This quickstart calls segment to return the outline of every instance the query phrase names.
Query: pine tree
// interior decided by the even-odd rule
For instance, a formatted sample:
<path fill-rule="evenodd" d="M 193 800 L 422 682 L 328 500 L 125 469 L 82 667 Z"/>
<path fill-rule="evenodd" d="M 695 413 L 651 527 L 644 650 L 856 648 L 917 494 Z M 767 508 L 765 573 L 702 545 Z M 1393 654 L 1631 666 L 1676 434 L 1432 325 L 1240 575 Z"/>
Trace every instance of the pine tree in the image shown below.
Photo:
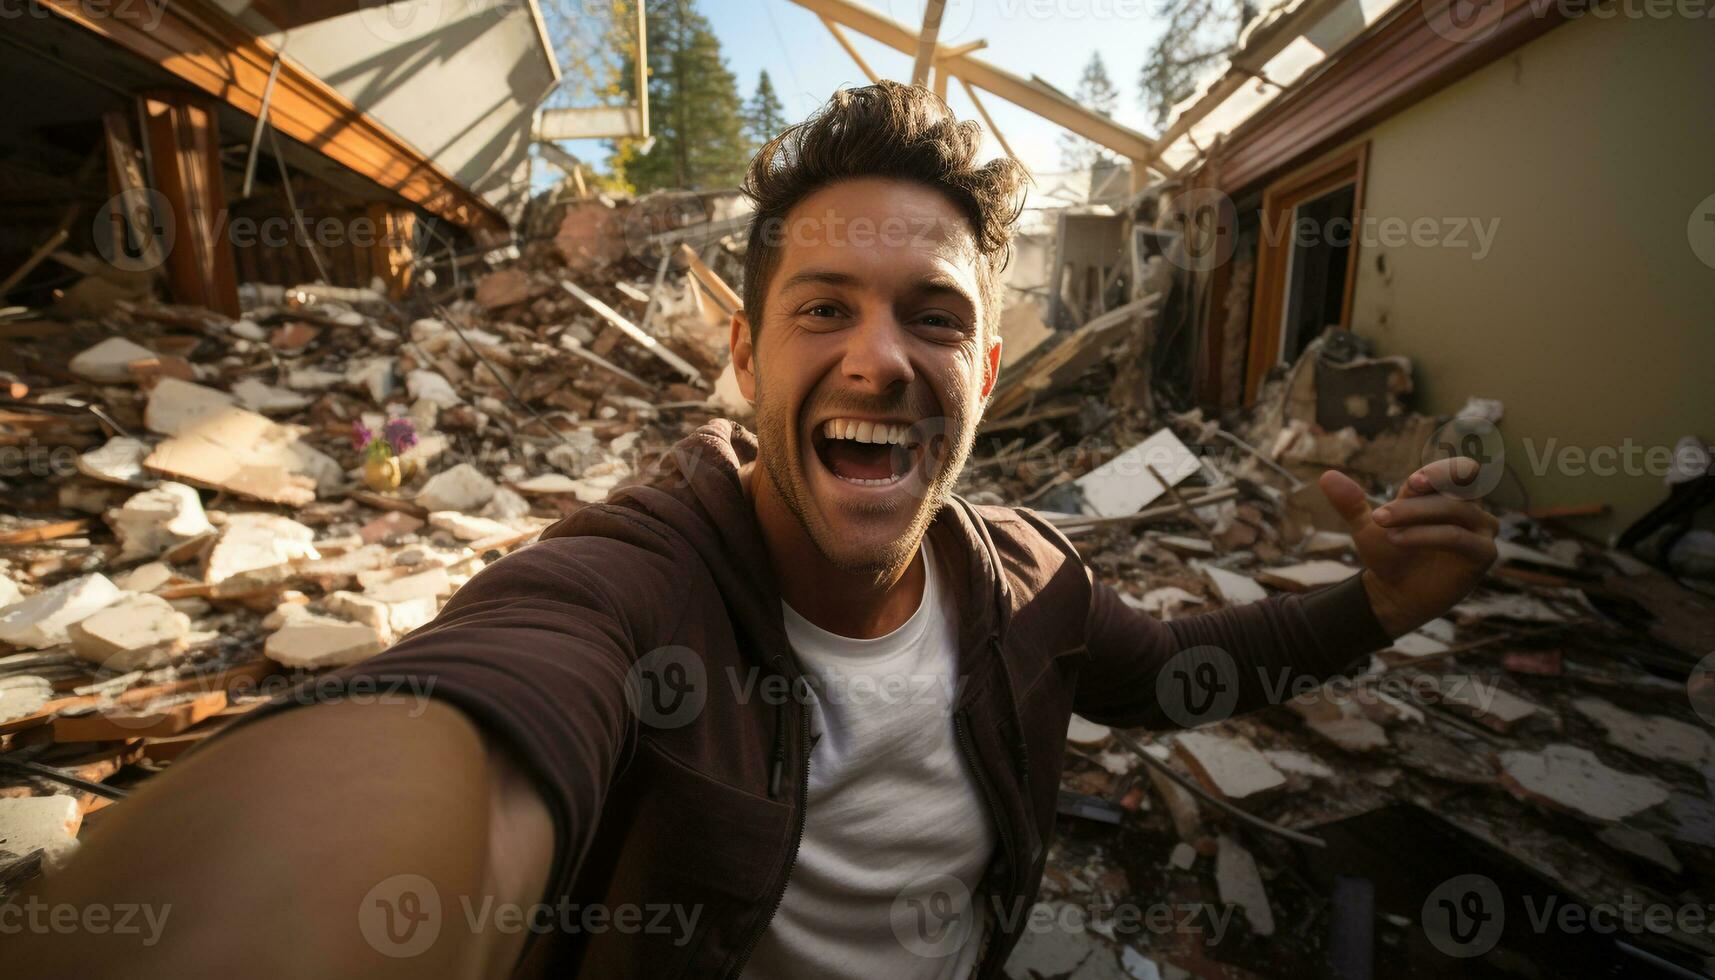
<path fill-rule="evenodd" d="M 1167 26 L 1140 70 L 1139 81 L 1144 106 L 1156 127 L 1164 125 L 1173 106 L 1191 95 L 1202 72 L 1213 63 L 1228 56 L 1236 46 L 1240 31 L 1256 12 L 1251 0 L 1160 0 L 1156 13 Z"/>
<path fill-rule="evenodd" d="M 783 107 L 776 93 L 767 70 L 763 69 L 760 73 L 754 95 L 746 105 L 744 112 L 746 131 L 753 148 L 758 147 L 780 133 L 787 125 Z"/>
<path fill-rule="evenodd" d="M 737 185 L 750 158 L 743 132 L 742 106 L 734 77 L 722 58 L 719 42 L 706 18 L 696 10 L 693 0 L 647 0 L 650 112 L 653 147 L 645 154 L 634 140 L 615 141 L 609 166 L 639 193 L 665 188 L 714 188 Z M 621 67 L 621 85 L 628 95 L 635 92 L 633 54 Z"/>
<path fill-rule="evenodd" d="M 1084 70 L 1074 94 L 1079 104 L 1103 115 L 1111 117 L 1118 107 L 1119 93 L 1111 80 L 1099 51 L 1094 51 Z M 1069 132 L 1061 135 L 1059 140 L 1063 166 L 1068 170 L 1078 171 L 1092 169 L 1098 161 L 1114 159 L 1113 152 L 1088 139 Z"/>

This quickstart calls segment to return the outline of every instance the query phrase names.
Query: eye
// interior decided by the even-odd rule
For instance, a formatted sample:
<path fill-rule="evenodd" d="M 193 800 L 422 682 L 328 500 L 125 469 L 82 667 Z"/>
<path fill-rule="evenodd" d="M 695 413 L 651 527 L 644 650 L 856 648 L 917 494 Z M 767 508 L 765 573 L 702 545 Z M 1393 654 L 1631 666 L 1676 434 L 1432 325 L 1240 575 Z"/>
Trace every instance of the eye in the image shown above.
<path fill-rule="evenodd" d="M 933 311 L 921 314 L 913 321 L 915 325 L 922 329 L 931 337 L 938 340 L 944 339 L 951 340 L 961 339 L 965 334 L 964 326 L 958 319 L 948 313 Z"/>
<path fill-rule="evenodd" d="M 839 315 L 839 309 L 831 303 L 821 302 L 806 308 L 804 312 L 808 315 L 815 317 L 831 317 Z"/>

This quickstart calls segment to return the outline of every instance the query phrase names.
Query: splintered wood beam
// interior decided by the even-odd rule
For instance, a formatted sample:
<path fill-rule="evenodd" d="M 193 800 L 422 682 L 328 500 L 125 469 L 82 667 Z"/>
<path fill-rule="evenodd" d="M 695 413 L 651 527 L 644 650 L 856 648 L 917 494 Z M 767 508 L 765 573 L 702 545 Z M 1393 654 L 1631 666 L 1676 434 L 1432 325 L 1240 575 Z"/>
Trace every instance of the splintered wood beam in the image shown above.
<path fill-rule="evenodd" d="M 570 281 L 560 280 L 563 288 L 641 347 L 685 376 L 692 384 L 703 387 L 708 386 L 700 371 L 597 298 Z"/>
<path fill-rule="evenodd" d="M 911 80 L 911 84 L 921 86 L 927 83 L 937 47 L 939 31 L 945 6 L 945 0 L 927 0 L 921 29 L 918 38 Z"/>
<path fill-rule="evenodd" d="M 1084 107 L 1060 93 L 954 49 L 943 49 L 940 61 L 954 76 L 1033 112 L 1126 158 L 1149 158 L 1156 143 L 1147 136 Z M 919 50 L 920 32 L 885 16 L 865 4 L 847 0 L 791 0 L 799 6 L 910 56 Z"/>
<path fill-rule="evenodd" d="M 225 221 L 226 204 L 221 166 L 216 102 L 203 96 L 182 92 L 159 92 L 138 96 L 154 185 L 171 209 L 173 234 L 166 246 L 167 281 L 175 302 L 208 308 L 237 319 L 240 315 L 235 257 Z"/>
<path fill-rule="evenodd" d="M 839 25 L 825 16 L 818 18 L 873 85 L 879 82 L 879 76 L 871 69 L 852 44 Z"/>

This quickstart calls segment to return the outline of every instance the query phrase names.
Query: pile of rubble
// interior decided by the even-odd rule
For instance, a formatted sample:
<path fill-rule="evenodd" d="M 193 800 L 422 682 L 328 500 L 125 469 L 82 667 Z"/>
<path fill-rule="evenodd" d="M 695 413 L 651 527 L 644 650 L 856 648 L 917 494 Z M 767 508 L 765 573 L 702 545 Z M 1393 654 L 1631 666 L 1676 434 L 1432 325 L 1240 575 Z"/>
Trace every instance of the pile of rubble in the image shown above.
<path fill-rule="evenodd" d="M 81 819 L 239 716 L 311 675 L 370 657 L 433 618 L 452 592 L 488 563 L 535 538 L 542 528 L 646 472 L 660 455 L 697 425 L 742 406 L 710 402 L 721 381 L 730 290 L 698 257 L 654 279 L 624 251 L 592 257 L 572 239 L 511 256 L 475 283 L 474 297 L 442 305 L 388 302 L 377 290 L 245 285 L 242 319 L 154 303 L 116 303 L 100 318 L 22 317 L 0 325 L 11 347 L 0 427 L 9 457 L 4 488 L 13 505 L 0 528 L 0 893 L 74 844 Z M 560 209 L 568 226 L 587 205 Z"/>
<path fill-rule="evenodd" d="M 1008 970 L 1015 978 L 1330 975 L 1330 938 L 1352 924 L 1336 897 L 1330 868 L 1373 882 L 1374 962 L 1377 973 L 1411 973 L 1426 957 L 1468 955 L 1476 948 L 1426 945 L 1425 894 L 1464 871 L 1514 877 L 1579 908 L 1704 908 L 1715 871 L 1715 694 L 1703 657 L 1715 648 L 1715 602 L 1629 555 L 1577 534 L 1559 513 L 1524 514 L 1495 507 L 1501 519 L 1500 559 L 1478 589 L 1448 614 L 1399 639 L 1353 678 L 1301 693 L 1281 707 L 1144 740 L 1073 717 L 1062 789 L 1062 835 L 1050 856 L 1041 917 L 1055 926 L 1030 931 Z M 1223 425 L 1198 413 L 1115 412 L 1113 393 L 1153 324 L 1145 311 L 1088 370 L 1036 388 L 1007 415 L 990 413 L 963 490 L 981 501 L 1030 504 L 1046 512 L 1129 604 L 1166 619 L 1334 583 L 1358 571 L 1351 534 L 1314 483 L 1326 468 L 1342 469 L 1383 503 L 1417 467 L 1492 431 L 1502 407 L 1476 398 L 1454 421 L 1409 412 L 1410 363 L 1369 357 L 1338 333 L 1315 343 L 1293 369 L 1270 382 L 1254 410 Z M 1475 856 L 1414 871 L 1385 847 L 1369 865 L 1354 865 L 1359 840 L 1385 820 L 1420 838 L 1452 827 Z M 1715 941 L 1686 919 L 1632 924 L 1625 941 L 1698 970 L 1715 965 Z M 1526 960 L 1593 954 L 1576 943 L 1525 950 L 1510 932 L 1504 944 Z M 1478 482 L 1505 478 L 1497 450 Z"/>

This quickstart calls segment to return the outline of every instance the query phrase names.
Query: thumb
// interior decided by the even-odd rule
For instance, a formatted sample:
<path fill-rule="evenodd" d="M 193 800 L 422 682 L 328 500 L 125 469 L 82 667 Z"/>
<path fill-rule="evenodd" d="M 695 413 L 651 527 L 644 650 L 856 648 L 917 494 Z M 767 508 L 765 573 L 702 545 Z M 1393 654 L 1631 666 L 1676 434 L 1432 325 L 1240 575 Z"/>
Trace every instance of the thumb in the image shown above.
<path fill-rule="evenodd" d="M 1353 479 L 1335 470 L 1328 470 L 1319 478 L 1319 486 L 1323 494 L 1338 513 L 1355 531 L 1368 521 L 1371 508 L 1362 489 Z"/>

